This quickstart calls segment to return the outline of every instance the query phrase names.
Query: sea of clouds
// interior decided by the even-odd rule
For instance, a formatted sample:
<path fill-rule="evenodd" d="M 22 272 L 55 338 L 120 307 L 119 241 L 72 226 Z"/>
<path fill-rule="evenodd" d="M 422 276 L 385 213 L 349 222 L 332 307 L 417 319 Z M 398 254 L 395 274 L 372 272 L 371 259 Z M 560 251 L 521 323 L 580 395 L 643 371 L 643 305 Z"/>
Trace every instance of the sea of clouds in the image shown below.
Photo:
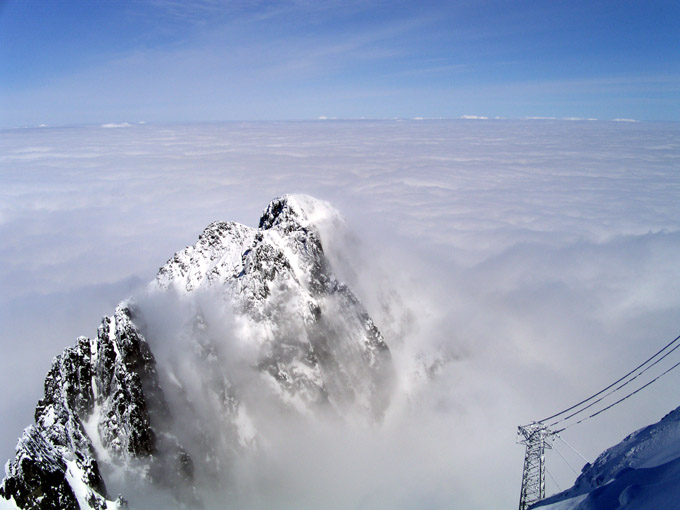
<path fill-rule="evenodd" d="M 169 125 L 120 123 L 97 126 L 4 130 L 0 139 L 0 367 L 0 457 L 9 458 L 22 428 L 29 424 L 51 359 L 80 335 L 94 336 L 101 316 L 110 313 L 117 302 L 139 291 L 173 253 L 194 242 L 204 227 L 213 220 L 234 220 L 253 227 L 271 198 L 287 193 L 306 193 L 332 203 L 346 218 L 350 234 L 326 234 L 326 248 L 337 272 L 361 298 L 406 371 L 413 352 L 445 352 L 449 361 L 424 392 L 404 388 L 402 401 L 379 430 L 319 430 L 304 437 L 289 434 L 242 484 L 256 488 L 242 497 L 251 506 L 338 508 L 505 508 L 518 500 L 523 451 L 515 442 L 516 426 L 552 414 L 609 384 L 680 333 L 680 171 L 680 124 L 586 121 L 469 119 L 456 121 L 338 121 Z M 654 421 L 678 405 L 679 374 L 673 373 L 610 412 L 566 432 L 564 437 L 590 459 L 634 429 Z M 565 462 L 551 454 L 548 467 L 563 489 L 576 477 Z M 567 458 L 577 470 L 583 462 L 573 456 Z"/>

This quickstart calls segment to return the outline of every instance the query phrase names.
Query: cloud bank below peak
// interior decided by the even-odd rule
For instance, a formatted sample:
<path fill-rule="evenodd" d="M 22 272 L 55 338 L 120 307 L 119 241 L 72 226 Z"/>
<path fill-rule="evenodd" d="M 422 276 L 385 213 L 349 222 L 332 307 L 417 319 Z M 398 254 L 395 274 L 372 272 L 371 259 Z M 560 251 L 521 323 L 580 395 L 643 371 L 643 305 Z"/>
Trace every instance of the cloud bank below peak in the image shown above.
<path fill-rule="evenodd" d="M 268 465 L 264 478 L 279 480 L 284 491 L 309 476 L 323 488 L 355 504 L 359 492 L 346 492 L 353 483 L 367 489 L 367 506 L 384 496 L 397 507 L 428 501 L 433 508 L 450 506 L 452 501 L 469 509 L 505 506 L 517 497 L 523 451 L 513 443 L 516 426 L 575 401 L 614 380 L 676 334 L 680 291 L 676 255 L 680 247 L 680 183 L 676 165 L 680 152 L 677 124 L 609 122 L 424 120 L 408 121 L 170 124 L 133 124 L 121 130 L 86 127 L 5 130 L 0 141 L 0 163 L 5 181 L 0 193 L 0 236 L 6 241 L 0 254 L 2 346 L 18 355 L 2 360 L 5 412 L 0 412 L 7 459 L 20 428 L 7 416 L 30 415 L 52 356 L 78 334 L 92 335 L 100 313 L 154 275 L 170 255 L 193 242 L 204 227 L 216 220 L 233 220 L 255 228 L 263 205 L 286 193 L 304 193 L 328 202 L 346 218 L 346 228 L 333 230 L 328 245 L 338 277 L 350 285 L 395 351 L 429 347 L 445 350 L 451 361 L 417 403 L 428 420 L 403 423 L 383 435 L 343 439 L 347 454 L 325 474 L 313 448 L 303 450 L 305 462 L 286 476 L 294 446 Z M 630 404 L 629 410 L 599 428 L 596 420 L 570 441 L 588 457 L 677 406 L 676 379 Z M 335 453 L 322 432 L 310 442 L 322 452 Z M 381 485 L 366 487 L 366 473 L 383 473 Z M 367 465 L 359 463 L 366 443 L 376 455 Z M 479 480 L 498 480 L 494 495 L 483 490 Z M 360 464 L 344 485 L 332 485 L 333 480 Z M 411 370 L 408 356 L 394 355 L 400 370 Z M 402 446 L 396 462 L 387 462 L 394 443 Z M 567 486 L 569 476 L 554 466 L 556 477 Z"/>

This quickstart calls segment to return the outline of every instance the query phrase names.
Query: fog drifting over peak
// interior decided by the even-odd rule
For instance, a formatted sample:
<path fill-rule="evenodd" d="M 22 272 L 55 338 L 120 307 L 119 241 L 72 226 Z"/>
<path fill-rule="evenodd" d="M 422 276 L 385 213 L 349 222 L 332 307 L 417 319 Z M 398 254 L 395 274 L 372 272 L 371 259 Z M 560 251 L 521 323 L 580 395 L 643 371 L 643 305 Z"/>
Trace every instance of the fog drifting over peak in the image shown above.
<path fill-rule="evenodd" d="M 81 335 L 93 335 L 101 315 L 110 314 L 116 303 L 144 285 L 171 255 L 190 243 L 213 220 L 233 220 L 255 227 L 263 207 L 275 196 L 299 191 L 330 202 L 344 217 L 347 225 L 320 233 L 336 273 L 358 294 L 395 353 L 395 361 L 403 371 L 417 370 L 412 352 L 446 352 L 449 360 L 424 392 L 403 387 L 404 402 L 395 402 L 380 432 L 361 429 L 345 434 L 323 428 L 304 438 L 293 435 L 262 466 L 257 479 L 243 482 L 271 488 L 271 494 L 262 494 L 262 506 L 275 499 L 281 508 L 307 503 L 320 508 L 416 508 L 500 508 L 517 503 L 523 450 L 514 444 L 516 426 L 561 410 L 619 377 L 679 333 L 680 277 L 677 261 L 680 245 L 680 126 L 674 124 L 538 121 L 395 121 L 162 125 L 131 125 L 122 130 L 93 127 L 51 128 L 3 131 L 0 141 L 1 200 L 0 315 L 2 334 L 0 452 L 9 459 L 16 438 L 29 421 L 51 358 Z M 584 424 L 566 439 L 590 458 L 636 428 L 656 420 L 677 405 L 678 376 L 672 374 L 607 416 Z M 564 488 L 575 477 L 556 455 L 549 467 Z"/>

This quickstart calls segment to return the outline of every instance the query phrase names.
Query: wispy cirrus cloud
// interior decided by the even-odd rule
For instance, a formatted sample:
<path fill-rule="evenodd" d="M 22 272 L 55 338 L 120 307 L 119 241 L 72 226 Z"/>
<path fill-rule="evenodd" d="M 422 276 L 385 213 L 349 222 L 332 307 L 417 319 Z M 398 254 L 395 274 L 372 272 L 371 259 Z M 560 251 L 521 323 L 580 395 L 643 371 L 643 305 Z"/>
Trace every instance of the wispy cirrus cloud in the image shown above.
<path fill-rule="evenodd" d="M 664 119 L 677 118 L 677 76 L 665 74 L 674 55 L 663 56 L 671 32 L 662 22 L 649 29 L 647 18 L 635 19 L 640 32 L 623 34 L 623 24 L 604 6 L 583 5 L 509 9 L 506 2 L 423 5 L 410 2 L 280 2 L 202 1 L 195 4 L 173 1 L 136 2 L 116 11 L 101 3 L 83 6 L 83 16 L 96 20 L 101 31 L 87 31 L 88 42 L 77 42 L 77 19 L 54 5 L 44 34 L 46 48 L 59 48 L 40 60 L 35 53 L 8 52 L 3 60 L 7 85 L 1 96 L 4 126 L 94 122 L 107 124 L 116 113 L 126 117 L 136 112 L 142 119 L 163 121 L 315 118 L 320 114 L 343 117 L 405 117 L 456 118 L 472 109 L 487 116 L 522 117 L 529 116 Z M 11 23 L 4 23 L 9 43 L 25 35 Z M 599 34 L 602 44 L 593 46 L 580 35 Z M 74 43 L 86 50 L 69 57 L 66 53 Z M 70 27 L 63 43 L 52 39 L 62 36 L 65 22 Z M 36 39 L 28 39 L 19 48 L 37 44 Z M 650 19 L 655 21 L 656 10 L 649 6 Z"/>

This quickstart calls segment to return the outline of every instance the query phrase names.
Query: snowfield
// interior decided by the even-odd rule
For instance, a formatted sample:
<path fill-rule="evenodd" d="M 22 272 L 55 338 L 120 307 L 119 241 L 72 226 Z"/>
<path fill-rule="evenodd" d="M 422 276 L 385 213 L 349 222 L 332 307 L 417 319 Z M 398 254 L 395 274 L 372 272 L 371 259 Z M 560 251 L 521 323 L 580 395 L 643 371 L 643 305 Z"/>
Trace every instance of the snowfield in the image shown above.
<path fill-rule="evenodd" d="M 576 510 L 633 509 L 637 510 L 676 509 L 680 500 L 680 408 L 677 408 L 657 423 L 650 425 L 631 434 L 618 444 L 608 449 L 599 456 L 593 464 L 585 466 L 574 487 L 545 500 L 533 507 L 548 510 Z"/>

